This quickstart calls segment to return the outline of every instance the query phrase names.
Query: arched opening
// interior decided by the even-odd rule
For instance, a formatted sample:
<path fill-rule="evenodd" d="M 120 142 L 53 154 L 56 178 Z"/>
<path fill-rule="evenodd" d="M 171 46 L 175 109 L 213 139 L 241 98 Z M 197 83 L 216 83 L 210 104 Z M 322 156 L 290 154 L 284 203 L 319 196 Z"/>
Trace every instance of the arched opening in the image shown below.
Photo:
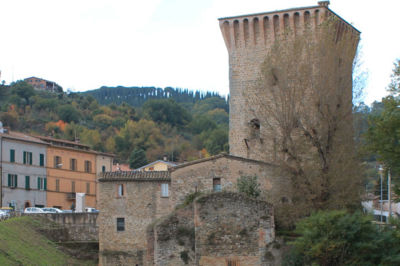
<path fill-rule="evenodd" d="M 263 18 L 263 27 L 264 39 L 265 43 L 268 38 L 268 33 L 270 29 L 268 28 L 270 27 L 269 24 L 269 17 L 267 16 Z"/>
<path fill-rule="evenodd" d="M 249 23 L 248 19 L 244 19 L 243 22 L 243 29 L 244 35 L 245 45 L 247 46 L 249 42 Z"/>
<path fill-rule="evenodd" d="M 278 15 L 274 15 L 273 20 L 274 31 L 275 37 L 279 34 L 279 17 Z"/>
<path fill-rule="evenodd" d="M 236 20 L 234 22 L 234 36 L 235 46 L 238 47 L 239 45 L 240 34 L 239 27 L 239 22 L 240 21 Z"/>
<path fill-rule="evenodd" d="M 287 14 L 284 14 L 284 30 L 287 31 L 290 29 L 289 14 L 285 13 Z"/>
<path fill-rule="evenodd" d="M 259 20 L 257 17 L 253 19 L 253 25 L 254 39 L 254 43 L 257 44 L 258 38 L 259 40 L 260 32 L 259 24 Z"/>

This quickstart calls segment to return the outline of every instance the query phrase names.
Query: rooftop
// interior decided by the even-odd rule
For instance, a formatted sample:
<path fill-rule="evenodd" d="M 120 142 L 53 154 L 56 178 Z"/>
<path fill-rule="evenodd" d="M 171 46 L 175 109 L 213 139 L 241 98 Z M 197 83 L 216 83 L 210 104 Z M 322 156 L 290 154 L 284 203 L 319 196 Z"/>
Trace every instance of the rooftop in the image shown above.
<path fill-rule="evenodd" d="M 100 182 L 104 182 L 127 181 L 170 181 L 170 172 L 168 171 L 120 171 L 118 172 L 108 172 L 102 173 L 101 177 L 99 180 Z"/>
<path fill-rule="evenodd" d="M 35 143 L 39 144 L 48 145 L 48 143 L 43 141 L 36 137 L 28 135 L 18 132 L 9 131 L 6 133 L 0 133 L 0 137 L 3 138 L 11 139 L 16 140 L 28 142 Z"/>

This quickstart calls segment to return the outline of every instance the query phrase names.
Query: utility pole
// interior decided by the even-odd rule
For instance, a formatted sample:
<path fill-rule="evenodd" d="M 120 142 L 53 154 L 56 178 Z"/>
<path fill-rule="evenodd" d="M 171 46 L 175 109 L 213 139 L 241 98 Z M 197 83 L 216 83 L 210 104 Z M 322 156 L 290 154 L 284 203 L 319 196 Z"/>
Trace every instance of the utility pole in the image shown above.
<path fill-rule="evenodd" d="M 383 196 L 382 185 L 383 175 L 382 177 L 383 173 L 383 168 L 381 164 L 379 168 L 380 176 L 380 222 L 383 222 Z"/>
<path fill-rule="evenodd" d="M 390 169 L 389 167 L 388 174 L 388 197 L 389 211 L 387 223 L 389 223 L 389 220 L 391 216 L 391 174 Z"/>

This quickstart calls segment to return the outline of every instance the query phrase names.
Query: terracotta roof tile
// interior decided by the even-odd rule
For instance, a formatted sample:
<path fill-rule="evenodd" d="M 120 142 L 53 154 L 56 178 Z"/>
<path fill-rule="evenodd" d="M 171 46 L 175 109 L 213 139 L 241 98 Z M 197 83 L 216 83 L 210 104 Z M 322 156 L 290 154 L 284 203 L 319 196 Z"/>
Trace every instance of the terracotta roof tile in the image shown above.
<path fill-rule="evenodd" d="M 121 171 L 117 172 L 104 172 L 99 180 L 101 182 L 126 181 L 169 181 L 170 179 L 170 172 L 168 171 Z"/>

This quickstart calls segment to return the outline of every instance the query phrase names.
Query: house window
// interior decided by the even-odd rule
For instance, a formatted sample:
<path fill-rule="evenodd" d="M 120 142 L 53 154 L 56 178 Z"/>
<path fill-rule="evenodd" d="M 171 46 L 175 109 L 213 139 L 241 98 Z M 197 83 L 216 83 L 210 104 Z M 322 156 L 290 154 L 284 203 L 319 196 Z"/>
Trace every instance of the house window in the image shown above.
<path fill-rule="evenodd" d="M 75 159 L 70 159 L 70 170 L 75 171 L 76 171 L 77 167 L 77 160 Z"/>
<path fill-rule="evenodd" d="M 118 197 L 120 197 L 124 196 L 124 185 L 123 184 L 119 184 L 118 187 Z"/>
<path fill-rule="evenodd" d="M 90 194 L 90 183 L 86 183 L 86 194 Z"/>
<path fill-rule="evenodd" d="M 85 172 L 90 173 L 91 173 L 91 162 L 86 160 L 85 163 Z"/>
<path fill-rule="evenodd" d="M 25 189 L 29 190 L 30 188 L 30 176 L 25 176 Z"/>
<path fill-rule="evenodd" d="M 104 173 L 106 171 L 106 167 L 104 166 L 102 166 L 102 172 Z"/>
<path fill-rule="evenodd" d="M 8 187 L 12 188 L 16 188 L 18 185 L 18 179 L 17 175 L 12 174 L 8 174 Z"/>
<path fill-rule="evenodd" d="M 219 178 L 213 178 L 213 191 L 216 192 L 221 191 L 221 179 Z"/>
<path fill-rule="evenodd" d="M 124 231 L 125 229 L 125 218 L 118 218 L 116 219 L 117 225 L 117 231 Z"/>
<path fill-rule="evenodd" d="M 10 162 L 15 162 L 15 150 L 14 149 L 10 149 Z"/>
<path fill-rule="evenodd" d="M 37 189 L 40 190 L 47 190 L 47 178 L 38 177 L 37 182 Z"/>
<path fill-rule="evenodd" d="M 61 168 L 62 166 L 62 161 L 60 156 L 54 156 L 54 168 Z"/>
<path fill-rule="evenodd" d="M 40 159 L 39 157 L 40 161 L 40 166 L 44 166 L 44 154 L 40 154 Z"/>
<path fill-rule="evenodd" d="M 60 190 L 60 180 L 58 179 L 56 179 L 56 183 L 55 185 L 56 187 L 55 189 L 58 193 Z"/>
<path fill-rule="evenodd" d="M 75 192 L 75 181 L 72 181 L 71 184 L 71 192 Z"/>
<path fill-rule="evenodd" d="M 169 197 L 169 194 L 168 183 L 163 183 L 165 184 L 161 184 L 161 196 L 164 197 Z"/>
<path fill-rule="evenodd" d="M 24 151 L 23 154 L 23 164 L 27 164 L 32 165 L 32 152 L 28 152 Z"/>

